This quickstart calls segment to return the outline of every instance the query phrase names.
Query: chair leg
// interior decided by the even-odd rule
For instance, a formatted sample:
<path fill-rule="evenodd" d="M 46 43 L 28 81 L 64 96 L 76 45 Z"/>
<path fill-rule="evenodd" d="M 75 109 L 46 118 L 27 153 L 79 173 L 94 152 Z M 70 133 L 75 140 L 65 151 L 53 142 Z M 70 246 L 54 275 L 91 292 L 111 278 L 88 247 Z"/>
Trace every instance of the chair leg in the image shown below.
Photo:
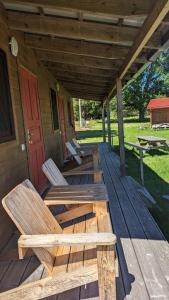
<path fill-rule="evenodd" d="M 99 292 L 99 300 L 115 300 L 116 298 L 116 294 L 115 275 L 115 250 L 113 245 L 111 246 L 98 246 L 97 249 L 97 256 L 98 272 Z"/>

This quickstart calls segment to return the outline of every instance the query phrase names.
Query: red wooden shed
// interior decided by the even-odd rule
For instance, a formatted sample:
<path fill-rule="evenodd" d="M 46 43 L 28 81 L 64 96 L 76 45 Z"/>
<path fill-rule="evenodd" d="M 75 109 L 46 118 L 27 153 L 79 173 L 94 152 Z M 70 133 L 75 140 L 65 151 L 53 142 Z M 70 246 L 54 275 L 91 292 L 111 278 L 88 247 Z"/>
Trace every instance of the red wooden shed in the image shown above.
<path fill-rule="evenodd" d="M 159 98 L 155 99 L 151 99 L 147 107 L 147 108 L 150 112 L 150 124 L 152 128 L 152 125 L 156 124 L 169 123 L 169 98 Z"/>

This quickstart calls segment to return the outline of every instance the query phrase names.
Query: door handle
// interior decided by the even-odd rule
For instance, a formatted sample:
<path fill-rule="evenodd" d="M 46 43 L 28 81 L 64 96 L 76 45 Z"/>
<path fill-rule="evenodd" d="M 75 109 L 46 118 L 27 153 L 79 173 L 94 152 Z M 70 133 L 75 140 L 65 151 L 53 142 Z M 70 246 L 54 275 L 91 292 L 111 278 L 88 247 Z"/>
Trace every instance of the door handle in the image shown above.
<path fill-rule="evenodd" d="M 28 143 L 31 144 L 33 143 L 31 138 L 31 134 L 29 128 L 27 131 Z"/>

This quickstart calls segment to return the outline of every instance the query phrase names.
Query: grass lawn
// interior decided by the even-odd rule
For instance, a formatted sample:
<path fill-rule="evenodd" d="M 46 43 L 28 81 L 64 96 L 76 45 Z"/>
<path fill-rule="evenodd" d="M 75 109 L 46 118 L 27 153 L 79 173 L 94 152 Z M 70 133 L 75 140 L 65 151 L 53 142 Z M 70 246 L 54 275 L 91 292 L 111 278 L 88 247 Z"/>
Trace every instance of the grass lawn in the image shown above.
<path fill-rule="evenodd" d="M 157 201 L 158 204 L 161 209 L 160 212 L 155 206 L 151 211 L 152 213 L 166 237 L 169 241 L 169 204 L 162 200 L 162 195 L 169 194 L 169 151 L 161 150 L 153 150 L 150 152 L 145 154 L 144 159 L 144 167 L 145 185 L 146 187 Z M 139 123 L 135 120 L 130 118 L 131 119 L 125 119 L 124 128 L 125 141 L 136 142 L 138 135 L 151 135 L 156 136 L 163 137 L 167 138 L 169 143 L 169 129 L 163 129 L 155 131 L 149 127 L 149 122 L 143 123 Z M 80 129 L 77 122 L 76 126 L 77 136 L 80 141 L 87 142 L 102 142 L 102 120 L 96 120 L 98 121 L 91 120 L 86 128 Z M 132 151 L 132 147 L 126 147 L 126 153 L 127 175 L 130 175 L 136 179 L 140 184 L 140 171 L 139 156 L 136 151 Z M 111 127 L 114 135 L 113 140 L 114 149 L 118 152 L 118 144 L 117 127 L 117 123 L 112 122 Z"/>

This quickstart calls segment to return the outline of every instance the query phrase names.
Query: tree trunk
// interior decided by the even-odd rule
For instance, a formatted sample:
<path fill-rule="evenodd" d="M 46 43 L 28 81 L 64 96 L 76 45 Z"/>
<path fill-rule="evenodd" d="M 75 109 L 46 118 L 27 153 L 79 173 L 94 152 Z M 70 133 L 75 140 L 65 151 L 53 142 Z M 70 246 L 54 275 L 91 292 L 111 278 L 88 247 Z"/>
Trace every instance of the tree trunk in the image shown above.
<path fill-rule="evenodd" d="M 140 122 L 144 122 L 145 118 L 145 110 L 141 109 L 139 111 L 139 120 Z"/>

